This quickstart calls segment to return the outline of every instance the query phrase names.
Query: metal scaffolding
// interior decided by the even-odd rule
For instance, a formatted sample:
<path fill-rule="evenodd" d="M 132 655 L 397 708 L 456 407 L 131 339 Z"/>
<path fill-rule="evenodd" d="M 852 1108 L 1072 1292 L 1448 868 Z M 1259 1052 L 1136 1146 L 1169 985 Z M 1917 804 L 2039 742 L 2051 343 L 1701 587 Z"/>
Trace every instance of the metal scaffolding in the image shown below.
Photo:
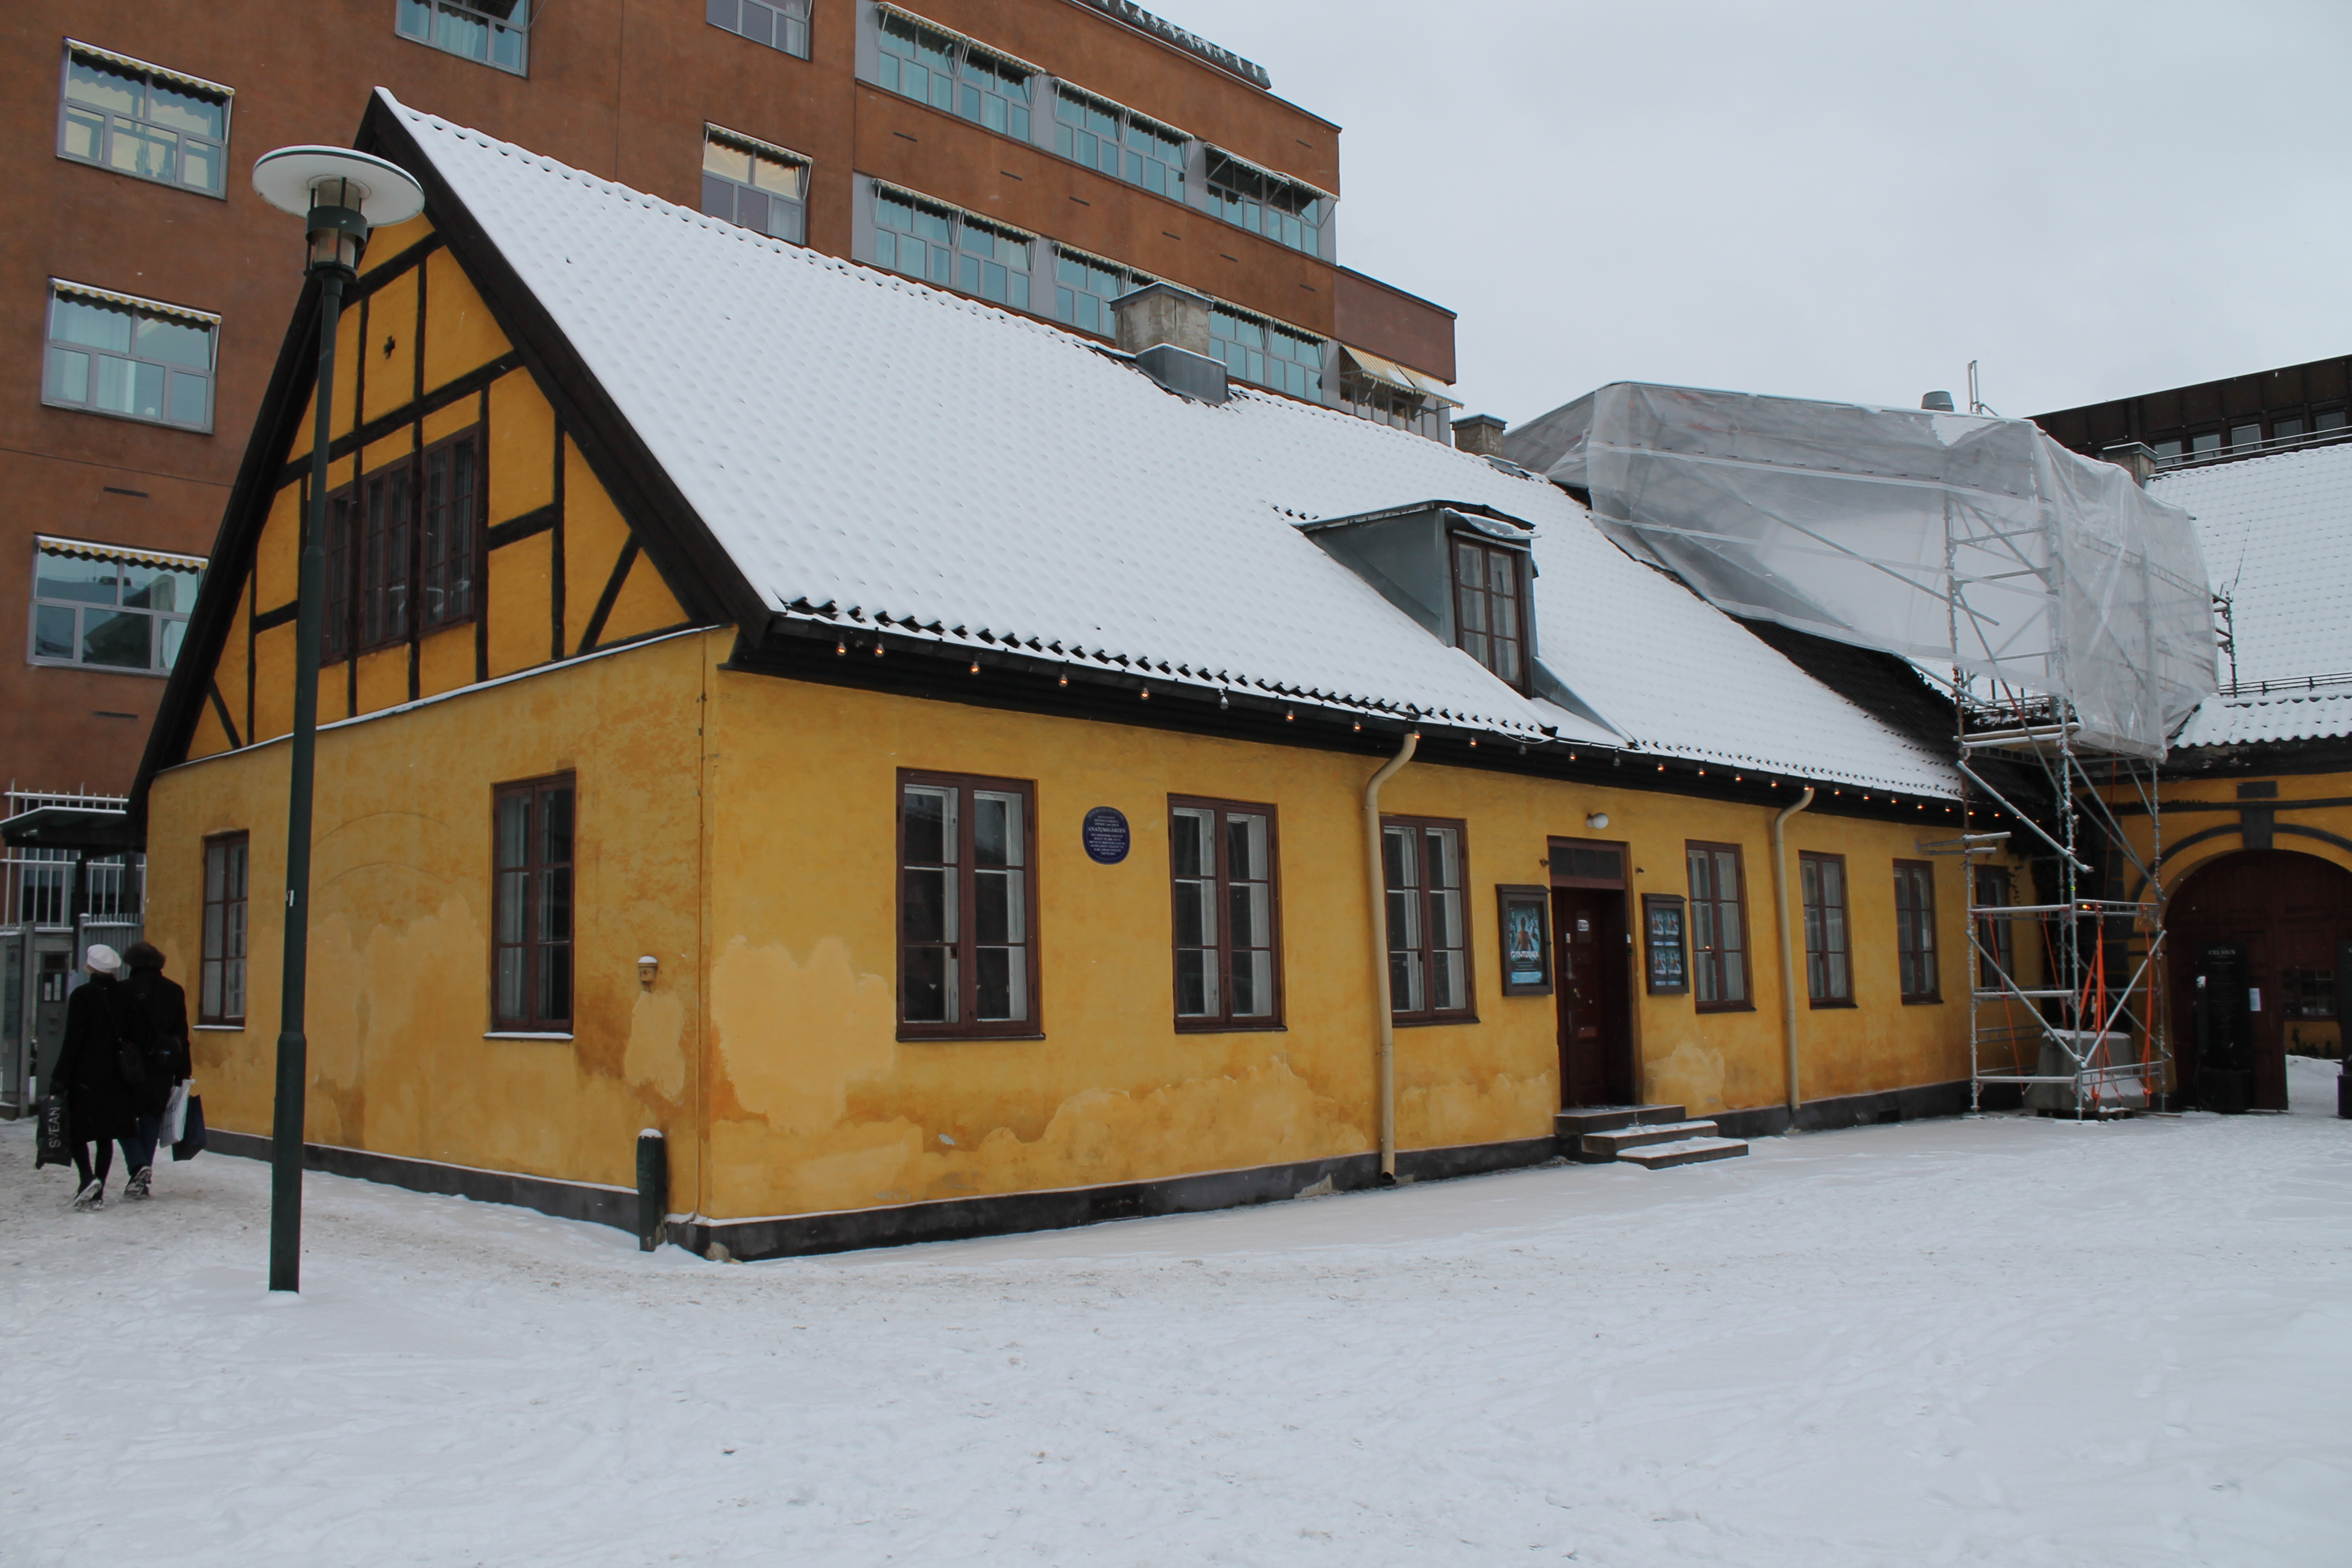
<path fill-rule="evenodd" d="M 2055 698 L 1988 701 L 1962 689 L 1958 693 L 1959 770 L 1965 782 L 1964 831 L 1958 839 L 1924 847 L 1963 858 L 1969 939 L 1969 1013 L 1972 1111 L 1980 1110 L 1987 1085 L 2017 1086 L 2028 1109 L 2106 1116 L 2147 1108 L 2164 1092 L 2170 1064 L 2163 953 L 2162 826 L 2156 761 L 2084 749 L 2079 726 Z M 1984 778 L 1983 761 L 1998 755 L 2049 804 L 2047 825 Z M 2008 870 L 1990 862 L 2000 855 L 2025 865 L 2034 893 L 2022 903 L 2011 898 Z M 2144 857 L 2120 821 L 2119 804 L 2148 820 L 2147 848 Z M 2015 826 L 1978 832 L 1980 801 L 1989 806 Z"/>
<path fill-rule="evenodd" d="M 2160 818 L 2156 779 L 2171 735 L 2217 683 L 2210 591 L 2189 516 L 2148 496 L 2130 470 L 2064 450 L 2030 421 L 1634 384 L 1612 384 L 1512 433 L 1510 455 L 1590 497 L 1595 521 L 1633 555 L 1668 570 L 1724 610 L 1948 669 L 1965 816 L 1960 837 L 1919 847 L 1960 858 L 1967 871 L 1971 1103 L 1981 1108 L 1986 1085 L 2017 1085 L 2029 1107 L 2092 1115 L 2141 1106 L 2162 1089 L 2170 1059 L 2165 1027 Z M 1997 866 L 2022 862 L 2034 887 L 2020 900 Z M 2120 818 L 2139 812 L 2149 824 L 2143 850 Z"/>

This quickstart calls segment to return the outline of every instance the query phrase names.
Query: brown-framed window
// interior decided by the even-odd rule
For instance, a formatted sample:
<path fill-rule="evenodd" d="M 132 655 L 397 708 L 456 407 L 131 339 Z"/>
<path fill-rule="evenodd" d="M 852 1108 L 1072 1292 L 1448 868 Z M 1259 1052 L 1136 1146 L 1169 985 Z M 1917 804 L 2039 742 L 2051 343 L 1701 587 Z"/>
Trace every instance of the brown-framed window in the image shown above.
<path fill-rule="evenodd" d="M 1808 994 L 1812 1006 L 1853 1005 L 1853 994 L 1845 860 L 1843 855 L 1801 852 L 1799 859 L 1803 913 Z"/>
<path fill-rule="evenodd" d="M 422 528 L 419 542 L 422 620 L 426 629 L 469 620 L 474 616 L 479 534 L 478 431 L 467 430 L 426 448 L 422 456 Z"/>
<path fill-rule="evenodd" d="M 1654 994 L 1685 994 L 1690 991 L 1685 899 L 1680 895 L 1643 894 L 1643 904 L 1645 938 L 1647 991 Z"/>
<path fill-rule="evenodd" d="M 1027 781 L 900 770 L 898 826 L 899 1016 L 902 1038 L 1037 1036 L 1039 1016 L 1034 862 L 1034 784 Z"/>
<path fill-rule="evenodd" d="M 1897 930 L 1897 946 L 1902 1001 L 1907 1002 L 1940 1002 L 1936 949 L 1933 866 L 1927 862 L 1898 860 L 1894 863 Z"/>
<path fill-rule="evenodd" d="M 205 855 L 198 1021 L 205 1024 L 242 1025 L 246 1020 L 249 836 L 240 832 L 205 839 Z"/>
<path fill-rule="evenodd" d="M 325 601 L 321 610 L 321 662 L 332 662 L 351 656 L 354 635 L 353 599 L 356 557 L 354 487 L 349 485 L 330 492 L 325 504 L 326 537 L 324 543 L 325 576 Z"/>
<path fill-rule="evenodd" d="M 497 785 L 494 803 L 494 908 L 493 1018 L 498 1029 L 533 1032 L 569 1032 L 572 1021 L 575 789 L 572 774 Z"/>
<path fill-rule="evenodd" d="M 415 633 L 472 620 L 478 607 L 482 541 L 479 426 L 441 439 L 415 456 L 380 468 L 330 493 L 327 505 L 326 581 L 321 656 L 326 662 L 404 641 Z"/>
<path fill-rule="evenodd" d="M 1452 541 L 1458 645 L 1500 679 L 1515 686 L 1526 686 L 1525 636 L 1525 579 L 1520 552 L 1457 535 Z"/>
<path fill-rule="evenodd" d="M 410 582 L 412 519 L 410 489 L 411 465 L 403 461 L 365 476 L 361 481 L 363 522 L 360 546 L 359 633 L 356 646 L 362 651 L 405 640 L 408 634 L 408 603 Z"/>
<path fill-rule="evenodd" d="M 1460 820 L 1383 816 L 1381 822 L 1392 1013 L 1396 1022 L 1473 1022 L 1471 954 L 1466 910 L 1466 828 Z"/>
<path fill-rule="evenodd" d="M 1689 879 L 1691 964 L 1696 1005 L 1700 1011 L 1751 1007 L 1748 962 L 1741 853 L 1738 846 L 1692 841 L 1685 843 Z"/>
<path fill-rule="evenodd" d="M 1187 1031 L 1276 1027 L 1283 1022 L 1276 811 L 1272 805 L 1171 795 L 1170 803 L 1170 860 L 1173 906 L 1174 992 L 1176 1027 Z"/>

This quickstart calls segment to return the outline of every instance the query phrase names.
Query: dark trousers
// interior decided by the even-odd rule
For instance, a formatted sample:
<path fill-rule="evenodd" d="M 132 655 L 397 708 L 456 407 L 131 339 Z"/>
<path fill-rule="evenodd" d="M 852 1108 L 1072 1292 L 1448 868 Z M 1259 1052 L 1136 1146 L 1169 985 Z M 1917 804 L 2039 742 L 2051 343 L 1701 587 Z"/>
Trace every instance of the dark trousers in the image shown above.
<path fill-rule="evenodd" d="M 141 1115 L 136 1118 L 134 1132 L 120 1139 L 127 1170 L 133 1173 L 152 1167 L 162 1124 L 161 1113 L 154 1115 Z"/>
<path fill-rule="evenodd" d="M 110 1172 L 114 1150 L 113 1141 L 101 1139 L 96 1141 L 95 1176 L 93 1173 L 89 1142 L 78 1141 L 72 1146 L 74 1162 L 80 1185 L 87 1187 L 94 1180 L 102 1184 Z"/>

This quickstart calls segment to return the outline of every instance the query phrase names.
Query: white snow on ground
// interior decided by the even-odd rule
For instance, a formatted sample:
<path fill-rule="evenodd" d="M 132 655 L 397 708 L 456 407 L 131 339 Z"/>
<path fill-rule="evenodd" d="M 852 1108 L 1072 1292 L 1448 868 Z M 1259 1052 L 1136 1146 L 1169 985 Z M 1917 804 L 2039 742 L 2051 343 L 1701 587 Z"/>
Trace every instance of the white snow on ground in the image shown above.
<path fill-rule="evenodd" d="M 265 1293 L 266 1168 L 217 1155 L 163 1170 L 155 1201 L 69 1214 L 68 1176 L 30 1170 L 30 1126 L 0 1128 L 0 1335 L 9 1394 L 0 1431 L 0 1561 L 27 1564 L 1251 1563 L 1429 1564 L 2341 1563 L 2352 1558 L 2352 1122 L 2334 1120 L 2334 1065 L 2294 1061 L 2294 1115 L 2149 1119 L 2104 1126 L 2002 1116 L 1761 1141 L 1749 1159 L 1672 1170 L 1564 1166 L 1212 1215 L 828 1258 L 724 1266 L 520 1211 L 312 1175 L 303 1296 Z"/>

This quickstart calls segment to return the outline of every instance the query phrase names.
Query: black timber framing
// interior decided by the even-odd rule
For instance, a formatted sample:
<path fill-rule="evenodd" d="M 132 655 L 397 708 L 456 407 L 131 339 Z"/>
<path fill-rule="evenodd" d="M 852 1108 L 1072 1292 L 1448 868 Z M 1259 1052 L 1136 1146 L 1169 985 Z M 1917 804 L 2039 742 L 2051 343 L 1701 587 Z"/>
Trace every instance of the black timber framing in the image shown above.
<path fill-rule="evenodd" d="M 476 394 L 519 365 L 529 370 L 567 437 L 575 439 L 625 522 L 694 623 L 759 624 L 767 609 L 571 344 L 461 201 L 446 187 L 383 96 L 373 96 L 353 146 L 398 163 L 420 179 L 435 234 L 366 275 L 353 294 L 360 301 L 445 245 L 470 279 L 514 352 L 436 390 L 423 401 L 446 405 Z M 148 789 L 155 773 L 184 760 L 206 700 L 204 689 L 222 654 L 274 499 L 289 471 L 287 459 L 315 381 L 320 308 L 317 280 L 306 279 L 240 464 L 182 650 L 163 692 L 131 792 L 130 819 L 142 835 Z M 386 435 L 426 412 L 411 404 L 330 443 L 331 458 L 354 449 L 381 424 Z M 478 616 L 478 643 L 487 616 Z"/>

